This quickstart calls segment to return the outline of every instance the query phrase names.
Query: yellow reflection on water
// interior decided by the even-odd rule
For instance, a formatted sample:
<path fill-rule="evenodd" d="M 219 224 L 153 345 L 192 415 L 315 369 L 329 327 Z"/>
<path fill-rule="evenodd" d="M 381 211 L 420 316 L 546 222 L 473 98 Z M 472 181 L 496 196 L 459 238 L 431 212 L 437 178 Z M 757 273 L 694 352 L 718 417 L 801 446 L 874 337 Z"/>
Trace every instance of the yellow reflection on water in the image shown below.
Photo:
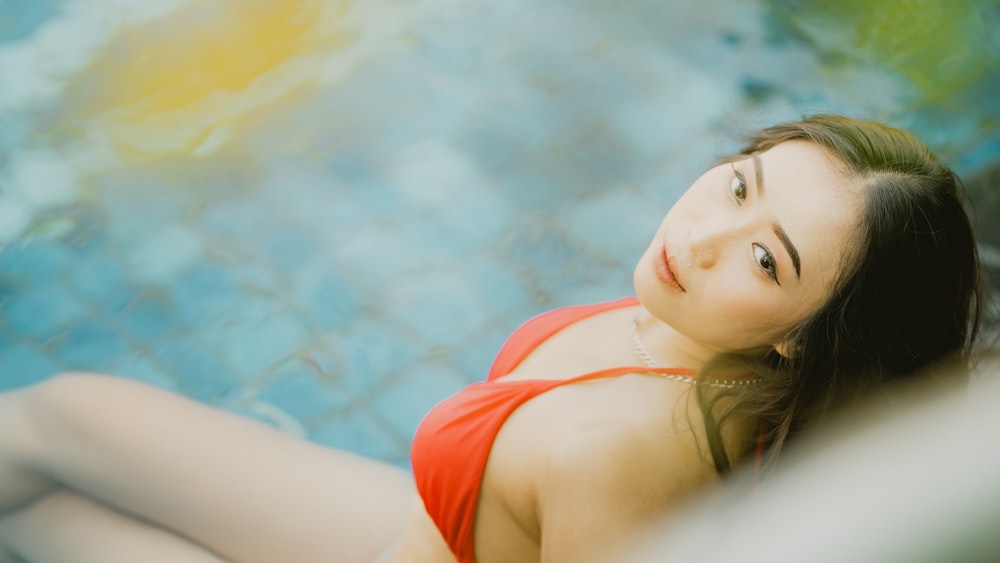
<path fill-rule="evenodd" d="M 67 98 L 71 115 L 84 123 L 91 135 L 102 137 L 123 157 L 153 158 L 178 153 L 207 154 L 230 142 L 248 116 L 258 116 L 266 107 L 304 85 L 337 39 L 330 17 L 331 3 L 320 0 L 279 1 L 261 0 L 203 0 L 152 22 L 125 29 L 98 57 Z"/>

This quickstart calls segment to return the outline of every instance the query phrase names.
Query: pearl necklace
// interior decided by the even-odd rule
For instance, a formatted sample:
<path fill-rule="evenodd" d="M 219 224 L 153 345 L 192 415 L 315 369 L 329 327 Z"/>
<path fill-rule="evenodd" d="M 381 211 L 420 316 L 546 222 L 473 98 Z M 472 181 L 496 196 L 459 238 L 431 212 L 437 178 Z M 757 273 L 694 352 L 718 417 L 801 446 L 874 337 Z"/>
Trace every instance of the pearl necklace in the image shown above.
<path fill-rule="evenodd" d="M 664 378 L 684 383 L 695 384 L 701 381 L 702 384 L 714 387 L 732 388 L 751 385 L 759 383 L 759 378 L 727 379 L 705 379 L 699 380 L 693 376 L 689 376 L 673 374 L 666 374 L 656 373 Z M 638 322 L 638 317 L 636 317 L 631 324 L 631 337 L 634 351 L 645 366 L 656 369 L 662 367 L 652 356 L 642 342 L 637 330 Z"/>

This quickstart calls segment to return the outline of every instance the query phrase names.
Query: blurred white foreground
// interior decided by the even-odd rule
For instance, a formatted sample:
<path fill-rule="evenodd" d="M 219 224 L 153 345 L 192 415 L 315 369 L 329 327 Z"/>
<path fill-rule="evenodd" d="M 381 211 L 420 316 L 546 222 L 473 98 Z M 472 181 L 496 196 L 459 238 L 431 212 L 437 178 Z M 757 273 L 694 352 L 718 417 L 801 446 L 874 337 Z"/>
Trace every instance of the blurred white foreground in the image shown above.
<path fill-rule="evenodd" d="M 993 361 L 966 390 L 922 394 L 887 416 L 860 413 L 841 422 L 836 429 L 818 434 L 790 454 L 786 464 L 754 493 L 748 495 L 726 490 L 707 498 L 648 533 L 628 553 L 600 560 L 632 563 L 673 562 L 865 563 L 1000 562 L 1000 365 Z"/>

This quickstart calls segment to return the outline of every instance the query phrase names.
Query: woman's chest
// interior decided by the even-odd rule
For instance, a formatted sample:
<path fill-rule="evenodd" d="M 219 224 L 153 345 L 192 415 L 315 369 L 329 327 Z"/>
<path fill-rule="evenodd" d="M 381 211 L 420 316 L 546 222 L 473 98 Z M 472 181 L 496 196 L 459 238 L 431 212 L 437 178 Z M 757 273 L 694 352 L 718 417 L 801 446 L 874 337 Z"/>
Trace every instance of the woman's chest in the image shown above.
<path fill-rule="evenodd" d="M 598 370 L 621 366 L 638 365 L 640 361 L 631 345 L 630 329 L 636 308 L 630 307 L 606 312 L 581 320 L 558 331 L 539 343 L 524 356 L 513 370 L 497 379 L 502 380 L 535 379 L 567 379 Z"/>
<path fill-rule="evenodd" d="M 483 475 L 476 521 L 477 553 L 503 553 L 510 557 L 499 561 L 537 561 L 542 535 L 539 513 L 539 488 L 549 467 L 550 457 L 568 435 L 604 430 L 609 427 L 632 425 L 638 420 L 652 428 L 671 426 L 669 413 L 679 397 L 671 386 L 652 377 L 641 375 L 627 375 L 616 378 L 592 380 L 557 387 L 523 404 L 511 414 L 495 438 Z M 658 457 L 660 453 L 650 450 L 643 453 L 651 457 Z M 630 463 L 643 464 L 647 461 L 638 457 Z M 587 495 L 590 491 L 580 491 L 580 495 Z"/>

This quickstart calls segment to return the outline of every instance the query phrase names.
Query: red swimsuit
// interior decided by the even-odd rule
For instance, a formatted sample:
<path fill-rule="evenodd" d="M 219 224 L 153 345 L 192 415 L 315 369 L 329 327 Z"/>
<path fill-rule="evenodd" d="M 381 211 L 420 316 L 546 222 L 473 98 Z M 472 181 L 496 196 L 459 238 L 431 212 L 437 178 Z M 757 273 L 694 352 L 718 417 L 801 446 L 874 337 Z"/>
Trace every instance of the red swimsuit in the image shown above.
<path fill-rule="evenodd" d="M 486 381 L 472 384 L 438 404 L 422 421 L 414 438 L 411 455 L 412 466 L 417 488 L 426 509 L 460 563 L 475 563 L 474 523 L 482 478 L 493 441 L 508 416 L 523 403 L 548 390 L 566 384 L 639 372 L 694 376 L 692 370 L 630 366 L 603 370 L 563 380 L 524 380 L 496 381 L 513 371 L 528 354 L 544 341 L 560 330 L 580 320 L 610 310 L 638 305 L 637 299 L 631 297 L 599 304 L 561 308 L 534 317 L 516 330 L 499 352 Z"/>

